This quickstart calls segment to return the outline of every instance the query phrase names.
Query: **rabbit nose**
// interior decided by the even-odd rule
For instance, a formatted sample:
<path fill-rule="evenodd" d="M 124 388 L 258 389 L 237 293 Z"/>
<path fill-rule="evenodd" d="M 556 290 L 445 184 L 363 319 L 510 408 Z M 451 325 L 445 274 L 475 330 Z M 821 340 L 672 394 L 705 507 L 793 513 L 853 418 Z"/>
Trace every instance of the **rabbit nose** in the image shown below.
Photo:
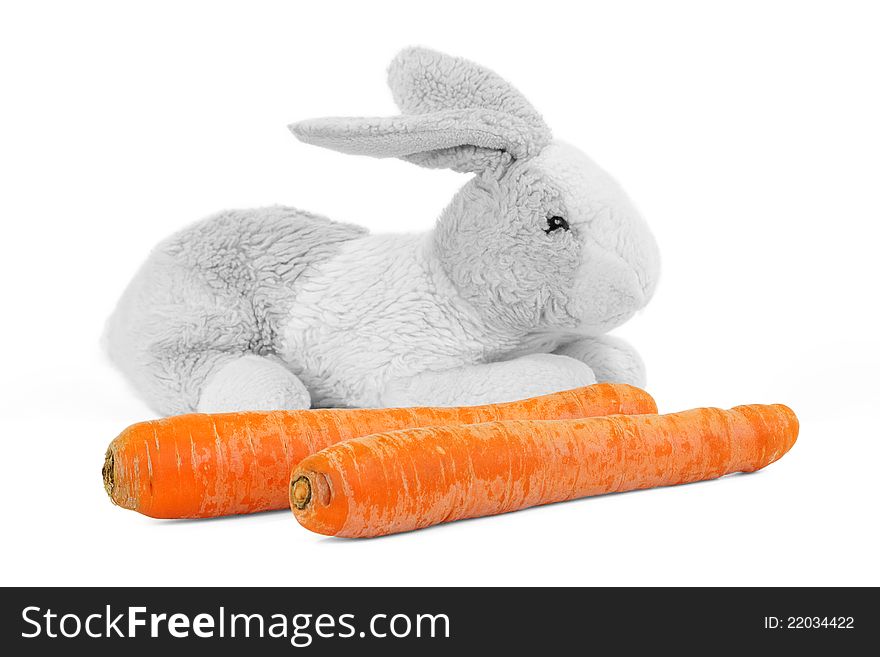
<path fill-rule="evenodd" d="M 646 304 L 651 289 L 642 282 L 647 279 L 632 266 L 615 253 L 595 246 L 587 249 L 586 258 L 579 273 L 573 309 L 585 326 L 599 330 L 609 330 L 625 321 Z"/>
<path fill-rule="evenodd" d="M 646 289 L 636 271 L 628 266 L 623 265 L 616 275 L 610 276 L 609 285 L 611 291 L 608 318 L 621 314 L 629 314 L 643 307 L 646 302 Z"/>
<path fill-rule="evenodd" d="M 647 272 L 641 269 L 632 270 L 635 278 L 635 285 L 637 288 L 637 298 L 639 302 L 639 309 L 647 304 L 652 297 L 656 286 L 656 274 L 652 272 Z"/>

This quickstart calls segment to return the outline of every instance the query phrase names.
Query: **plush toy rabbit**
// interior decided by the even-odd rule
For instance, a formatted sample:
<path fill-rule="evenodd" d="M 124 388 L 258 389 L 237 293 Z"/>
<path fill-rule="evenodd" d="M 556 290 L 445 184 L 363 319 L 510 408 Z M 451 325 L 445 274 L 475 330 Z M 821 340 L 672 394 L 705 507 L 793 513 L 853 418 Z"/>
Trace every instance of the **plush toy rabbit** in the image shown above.
<path fill-rule="evenodd" d="M 522 398 L 606 380 L 642 384 L 644 366 L 628 344 L 604 334 L 625 321 L 651 298 L 658 275 L 658 249 L 647 227 L 616 182 L 573 146 L 554 140 L 541 117 L 516 89 L 492 72 L 468 61 L 420 48 L 400 52 L 389 68 L 389 83 L 402 115 L 390 118 L 328 118 L 303 121 L 290 127 L 299 140 L 346 153 L 403 159 L 419 165 L 476 174 L 456 194 L 431 233 L 379 235 L 289 207 L 223 212 L 183 230 L 157 246 L 128 288 L 107 328 L 110 355 L 157 411 L 167 413 L 345 406 L 467 405 Z"/>

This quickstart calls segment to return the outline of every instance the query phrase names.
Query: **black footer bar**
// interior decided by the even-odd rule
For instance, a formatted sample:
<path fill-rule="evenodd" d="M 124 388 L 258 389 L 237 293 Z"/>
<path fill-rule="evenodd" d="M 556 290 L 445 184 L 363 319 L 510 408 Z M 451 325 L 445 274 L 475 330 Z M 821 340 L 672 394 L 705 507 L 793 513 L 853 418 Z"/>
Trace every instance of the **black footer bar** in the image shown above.
<path fill-rule="evenodd" d="M 878 637 L 877 589 L 861 588 L 622 588 L 269 588 L 3 588 L 2 645 L 49 654 L 69 648 L 86 648 L 90 655 L 155 653 L 161 656 L 191 653 L 195 647 L 220 652 L 256 649 L 255 654 L 341 654 L 357 650 L 381 650 L 383 655 L 441 655 L 459 649 L 506 651 L 510 655 L 557 650 L 585 654 L 612 645 L 616 651 L 650 647 L 674 650 L 679 654 L 705 654 L 718 648 L 801 647 L 847 651 Z"/>

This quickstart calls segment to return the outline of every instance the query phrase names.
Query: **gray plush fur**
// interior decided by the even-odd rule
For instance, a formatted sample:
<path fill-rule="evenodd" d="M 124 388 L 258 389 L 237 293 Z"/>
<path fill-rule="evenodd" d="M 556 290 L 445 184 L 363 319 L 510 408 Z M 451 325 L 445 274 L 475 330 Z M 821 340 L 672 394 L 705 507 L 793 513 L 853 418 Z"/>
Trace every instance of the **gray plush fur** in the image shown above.
<path fill-rule="evenodd" d="M 652 297 L 660 261 L 652 235 L 626 195 L 609 175 L 572 146 L 554 140 L 541 117 L 519 92 L 493 72 L 467 61 L 420 48 L 406 49 L 389 68 L 389 85 L 402 114 L 398 117 L 313 119 L 290 126 L 300 140 L 351 154 L 401 158 L 422 165 L 475 173 L 443 212 L 434 231 L 421 235 L 376 235 L 289 208 L 225 212 L 190 227 L 159 245 L 131 284 L 108 326 L 110 354 L 153 406 L 162 413 L 327 406 L 376 406 L 485 403 L 526 397 L 603 380 L 644 383 L 643 361 L 627 343 L 604 334 L 628 319 Z M 555 217 L 565 218 L 562 227 L 550 225 Z"/>
<path fill-rule="evenodd" d="M 494 72 L 461 58 L 455 58 L 423 48 L 409 48 L 401 52 L 389 67 L 388 82 L 395 100 L 403 115 L 389 118 L 326 118 L 303 121 L 291 126 L 291 130 L 302 141 L 352 154 L 369 155 L 376 157 L 399 157 L 428 168 L 448 168 L 462 172 L 482 171 L 535 155 L 551 141 L 551 133 L 541 117 L 519 92 Z"/>
<path fill-rule="evenodd" d="M 272 357 L 277 353 L 279 329 L 294 301 L 293 291 L 297 281 L 311 266 L 334 255 L 341 243 L 367 234 L 363 228 L 330 221 L 323 217 L 287 207 L 269 207 L 260 209 L 224 211 L 184 229 L 158 245 L 128 287 L 108 325 L 107 342 L 110 355 L 152 406 L 166 415 L 196 410 L 207 376 L 223 365 L 246 353 Z"/>
<path fill-rule="evenodd" d="M 444 110 L 426 114 L 384 118 L 326 118 L 303 121 L 290 127 L 300 141 L 352 154 L 379 157 L 411 157 L 441 150 L 454 149 L 466 144 L 473 148 L 491 151 L 505 151 L 514 158 L 521 159 L 537 154 L 542 145 L 533 141 L 534 136 L 528 125 L 515 117 L 491 109 L 474 108 Z"/>
<path fill-rule="evenodd" d="M 527 143 L 529 152 L 533 153 L 547 145 L 551 140 L 551 132 L 540 115 L 518 90 L 494 72 L 465 59 L 450 56 L 423 48 L 407 48 L 394 59 L 388 71 L 388 83 L 395 101 L 403 114 L 428 114 L 452 109 L 470 111 L 479 108 L 490 110 L 509 116 L 511 122 L 517 124 Z M 500 151 L 482 148 L 469 142 L 462 146 L 413 154 L 403 159 L 431 168 L 448 168 L 463 172 L 485 170 L 518 156 L 509 149 Z"/>

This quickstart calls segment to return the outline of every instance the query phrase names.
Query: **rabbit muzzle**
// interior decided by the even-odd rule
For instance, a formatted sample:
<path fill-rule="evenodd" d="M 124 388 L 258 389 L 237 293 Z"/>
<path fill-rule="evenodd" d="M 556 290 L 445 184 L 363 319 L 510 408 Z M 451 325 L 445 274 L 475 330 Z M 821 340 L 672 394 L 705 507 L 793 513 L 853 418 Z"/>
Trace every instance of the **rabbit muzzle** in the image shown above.
<path fill-rule="evenodd" d="M 615 253 L 594 246 L 587 247 L 583 262 L 578 271 L 572 291 L 569 312 L 577 322 L 580 330 L 586 333 L 597 334 L 606 332 L 621 325 L 647 304 L 653 293 L 653 276 L 645 274 Z"/>

